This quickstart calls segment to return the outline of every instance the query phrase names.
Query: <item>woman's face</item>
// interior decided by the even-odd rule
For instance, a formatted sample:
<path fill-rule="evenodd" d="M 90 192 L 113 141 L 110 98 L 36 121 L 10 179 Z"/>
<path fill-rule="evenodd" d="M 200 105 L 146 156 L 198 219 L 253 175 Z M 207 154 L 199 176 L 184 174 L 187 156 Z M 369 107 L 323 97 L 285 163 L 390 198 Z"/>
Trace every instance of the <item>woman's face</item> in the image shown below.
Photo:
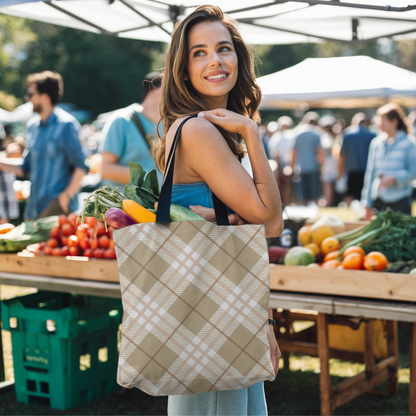
<path fill-rule="evenodd" d="M 397 124 L 398 124 L 396 119 L 391 120 L 385 115 L 381 115 L 380 119 L 379 120 L 380 125 L 379 123 L 380 130 L 386 133 L 388 133 L 389 137 L 393 137 L 397 132 Z"/>
<path fill-rule="evenodd" d="M 238 77 L 238 60 L 231 36 L 227 28 L 220 22 L 202 22 L 191 28 L 188 34 L 188 55 L 187 72 L 184 80 L 189 81 L 202 98 L 206 100 L 213 108 L 226 107 L 227 103 L 228 94 L 235 85 Z"/>

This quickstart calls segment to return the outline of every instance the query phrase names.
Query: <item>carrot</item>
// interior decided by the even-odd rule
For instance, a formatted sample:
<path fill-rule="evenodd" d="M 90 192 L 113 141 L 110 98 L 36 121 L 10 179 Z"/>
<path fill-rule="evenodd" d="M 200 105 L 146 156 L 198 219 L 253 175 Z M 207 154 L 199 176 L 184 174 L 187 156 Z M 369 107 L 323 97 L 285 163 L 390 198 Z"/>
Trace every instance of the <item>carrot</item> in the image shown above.
<path fill-rule="evenodd" d="M 129 215 L 139 223 L 156 222 L 156 215 L 151 212 L 136 202 L 132 200 L 125 199 L 122 203 L 124 212 Z"/>

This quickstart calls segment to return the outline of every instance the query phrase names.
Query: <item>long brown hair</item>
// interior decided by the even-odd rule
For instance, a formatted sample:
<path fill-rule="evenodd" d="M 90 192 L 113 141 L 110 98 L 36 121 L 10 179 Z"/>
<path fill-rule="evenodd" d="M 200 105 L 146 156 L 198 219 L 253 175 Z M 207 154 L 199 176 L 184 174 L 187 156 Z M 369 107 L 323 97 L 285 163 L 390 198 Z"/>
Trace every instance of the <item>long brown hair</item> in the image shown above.
<path fill-rule="evenodd" d="M 257 122 L 260 118 L 257 110 L 261 100 L 261 91 L 255 80 L 253 53 L 244 42 L 233 20 L 218 7 L 211 5 L 205 5 L 199 7 L 176 26 L 173 34 L 171 43 L 165 59 L 165 65 L 162 83 L 162 95 L 160 107 L 161 119 L 160 121 L 163 125 L 163 136 L 159 136 L 160 140 L 155 150 L 154 155 L 158 168 L 163 172 L 165 168 L 165 158 L 166 136 L 170 128 L 177 118 L 198 114 L 201 111 L 211 110 L 207 102 L 203 100 L 189 82 L 185 82 L 184 77 L 188 60 L 188 43 L 187 36 L 191 28 L 200 22 L 221 22 L 229 30 L 238 59 L 238 76 L 236 84 L 228 95 L 227 109 L 246 116 Z M 215 126 L 222 134 L 234 154 L 244 157 L 244 153 L 241 143 L 242 137 Z"/>
<path fill-rule="evenodd" d="M 409 135 L 410 130 L 409 123 L 402 108 L 396 103 L 389 103 L 378 109 L 377 114 L 380 116 L 385 115 L 390 121 L 397 120 L 397 129 L 402 130 Z"/>

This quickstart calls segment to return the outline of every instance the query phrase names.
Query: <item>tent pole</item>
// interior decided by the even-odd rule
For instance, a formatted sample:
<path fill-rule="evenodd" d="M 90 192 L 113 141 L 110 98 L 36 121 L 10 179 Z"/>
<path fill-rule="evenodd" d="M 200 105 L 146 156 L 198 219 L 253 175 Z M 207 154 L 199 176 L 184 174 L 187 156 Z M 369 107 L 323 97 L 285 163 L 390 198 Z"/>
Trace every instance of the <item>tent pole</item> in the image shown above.
<path fill-rule="evenodd" d="M 111 32 L 108 31 L 95 24 L 84 19 L 54 4 L 53 4 L 49 1 L 43 1 L 44 4 L 49 6 L 73 18 L 100 31 L 103 34 L 112 35 L 116 35 L 115 33 Z"/>

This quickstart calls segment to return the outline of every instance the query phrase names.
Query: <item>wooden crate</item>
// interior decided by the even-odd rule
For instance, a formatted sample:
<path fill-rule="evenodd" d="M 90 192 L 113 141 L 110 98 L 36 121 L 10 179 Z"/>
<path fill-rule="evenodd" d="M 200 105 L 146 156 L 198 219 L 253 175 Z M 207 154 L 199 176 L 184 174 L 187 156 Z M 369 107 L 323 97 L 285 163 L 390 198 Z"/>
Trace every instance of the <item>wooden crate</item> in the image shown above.
<path fill-rule="evenodd" d="M 360 297 L 406 301 L 412 301 L 416 302 L 416 276 L 412 276 L 405 274 L 349 270 L 323 269 L 318 267 L 271 265 L 271 281 L 270 286 L 272 290 L 300 292 L 308 293 Z"/>
<path fill-rule="evenodd" d="M 113 282 L 119 282 L 119 278 L 116 260 L 100 259 L 92 259 L 85 257 L 73 257 L 69 256 L 65 258 L 61 257 L 47 256 L 36 256 L 32 254 L 20 253 L 15 254 L 0 254 L 0 272 L 6 272 L 33 275 L 37 275 L 67 278 Z"/>

